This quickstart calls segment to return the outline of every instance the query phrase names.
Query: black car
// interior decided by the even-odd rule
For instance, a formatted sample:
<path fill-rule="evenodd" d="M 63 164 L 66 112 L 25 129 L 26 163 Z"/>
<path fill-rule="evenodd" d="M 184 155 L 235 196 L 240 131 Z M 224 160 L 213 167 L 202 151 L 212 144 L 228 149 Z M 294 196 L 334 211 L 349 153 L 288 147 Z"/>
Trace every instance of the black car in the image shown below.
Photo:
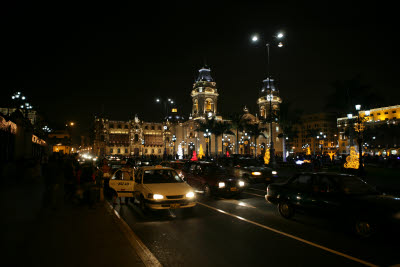
<path fill-rule="evenodd" d="M 355 176 L 345 174 L 327 173 L 300 173 L 289 179 L 286 183 L 278 184 L 270 184 L 267 188 L 266 200 L 271 203 L 277 204 L 279 213 L 286 218 L 291 218 L 297 211 L 301 211 L 315 214 L 332 216 L 351 223 L 352 227 L 359 236 L 368 237 L 380 230 L 387 229 L 397 229 L 400 225 L 400 198 L 386 195 L 380 193 L 362 180 Z"/>
<path fill-rule="evenodd" d="M 262 183 L 269 184 L 273 182 L 278 176 L 277 171 L 265 166 L 263 162 L 251 157 L 236 156 L 238 157 L 227 157 L 219 159 L 218 164 L 226 168 L 234 177 L 243 179 L 250 183 Z"/>
<path fill-rule="evenodd" d="M 207 198 L 212 195 L 233 196 L 238 195 L 245 189 L 247 185 L 245 181 L 232 176 L 226 169 L 214 163 L 210 162 L 187 162 L 182 170 L 184 175 L 184 179 L 187 183 L 198 191 L 202 191 Z"/>

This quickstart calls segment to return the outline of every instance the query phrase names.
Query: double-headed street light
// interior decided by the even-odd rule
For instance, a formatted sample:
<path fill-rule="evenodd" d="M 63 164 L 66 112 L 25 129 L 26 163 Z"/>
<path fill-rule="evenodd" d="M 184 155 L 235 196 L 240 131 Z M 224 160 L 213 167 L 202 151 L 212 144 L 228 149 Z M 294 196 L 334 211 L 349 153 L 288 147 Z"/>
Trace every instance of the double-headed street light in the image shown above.
<path fill-rule="evenodd" d="M 272 105 L 272 101 L 273 97 L 272 88 L 270 88 L 270 91 L 268 95 L 267 93 L 267 99 L 269 102 L 270 106 L 269 110 L 270 138 L 270 163 L 272 166 L 276 166 L 275 152 L 273 138 L 273 129 L 272 131 L 273 126 Z M 267 51 L 267 78 L 269 81 L 270 77 L 270 49 L 271 41 L 267 41 L 266 43 Z M 280 32 L 276 34 L 278 35 L 273 36 L 273 41 L 275 41 L 274 43 L 278 42 L 277 45 L 279 47 L 283 47 L 283 43 L 282 40 L 284 37 L 284 32 Z M 252 41 L 254 42 L 258 42 L 259 38 L 257 34 L 252 36 Z"/>
<path fill-rule="evenodd" d="M 168 117 L 169 113 L 169 109 L 173 106 L 175 102 L 170 98 L 165 98 L 167 99 L 161 98 L 157 98 L 156 97 L 155 102 L 159 104 L 163 104 L 164 110 L 164 117 Z"/>
<path fill-rule="evenodd" d="M 30 110 L 33 108 L 31 104 L 27 102 L 26 103 L 26 98 L 25 96 L 20 93 L 22 92 L 15 92 L 11 97 L 12 100 L 15 101 L 15 106 L 16 108 L 20 108 L 24 113 L 25 117 L 28 118 L 28 110 Z"/>

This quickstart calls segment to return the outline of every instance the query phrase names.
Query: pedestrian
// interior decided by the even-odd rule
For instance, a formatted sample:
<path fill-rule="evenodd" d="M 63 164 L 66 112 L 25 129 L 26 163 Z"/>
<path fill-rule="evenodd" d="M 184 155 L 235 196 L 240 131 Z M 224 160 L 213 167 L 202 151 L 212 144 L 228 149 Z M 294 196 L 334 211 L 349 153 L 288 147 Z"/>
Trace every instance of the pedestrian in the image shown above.
<path fill-rule="evenodd" d="M 82 167 L 82 171 L 80 175 L 80 184 L 81 188 L 83 191 L 83 204 L 87 203 L 90 208 L 94 208 L 95 206 L 95 196 L 94 192 L 95 188 L 94 189 L 95 183 L 95 173 L 93 165 L 89 163 L 90 164 L 86 164 Z"/>

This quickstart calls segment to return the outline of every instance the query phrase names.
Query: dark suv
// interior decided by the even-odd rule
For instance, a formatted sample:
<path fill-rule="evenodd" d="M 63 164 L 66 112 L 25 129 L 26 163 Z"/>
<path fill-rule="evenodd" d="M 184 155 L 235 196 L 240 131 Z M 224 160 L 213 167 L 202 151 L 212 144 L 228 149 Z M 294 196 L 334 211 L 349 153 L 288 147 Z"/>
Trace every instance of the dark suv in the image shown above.
<path fill-rule="evenodd" d="M 200 191 L 204 193 L 204 196 L 208 197 L 215 194 L 226 196 L 231 196 L 240 194 L 246 187 L 247 183 L 241 179 L 234 177 L 224 168 L 214 163 L 208 162 L 187 162 L 182 170 L 184 174 L 184 180 L 191 186 L 197 190 L 195 191 Z"/>
<path fill-rule="evenodd" d="M 264 163 L 255 159 L 250 157 L 245 157 L 238 156 L 234 157 L 230 157 L 220 158 L 218 162 L 219 165 L 222 166 L 228 170 L 232 176 L 243 179 L 249 183 L 263 183 L 268 184 L 273 182 L 278 176 L 277 171 L 265 166 Z"/>

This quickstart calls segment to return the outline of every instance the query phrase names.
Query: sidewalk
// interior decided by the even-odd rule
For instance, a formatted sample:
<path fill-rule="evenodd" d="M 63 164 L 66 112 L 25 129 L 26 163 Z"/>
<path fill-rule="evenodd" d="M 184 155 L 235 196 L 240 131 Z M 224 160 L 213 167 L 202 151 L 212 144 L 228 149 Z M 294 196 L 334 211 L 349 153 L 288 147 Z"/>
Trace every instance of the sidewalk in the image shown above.
<path fill-rule="evenodd" d="M 0 199 L 2 211 L 1 234 L 1 244 L 3 251 L 2 266 L 138 266 L 144 266 L 143 262 L 119 227 L 116 216 L 109 211 L 103 203 L 98 203 L 95 209 L 90 209 L 86 206 L 75 206 L 71 204 L 64 205 L 56 211 L 42 208 L 43 185 L 39 182 L 29 184 L 25 183 L 2 186 Z"/>

